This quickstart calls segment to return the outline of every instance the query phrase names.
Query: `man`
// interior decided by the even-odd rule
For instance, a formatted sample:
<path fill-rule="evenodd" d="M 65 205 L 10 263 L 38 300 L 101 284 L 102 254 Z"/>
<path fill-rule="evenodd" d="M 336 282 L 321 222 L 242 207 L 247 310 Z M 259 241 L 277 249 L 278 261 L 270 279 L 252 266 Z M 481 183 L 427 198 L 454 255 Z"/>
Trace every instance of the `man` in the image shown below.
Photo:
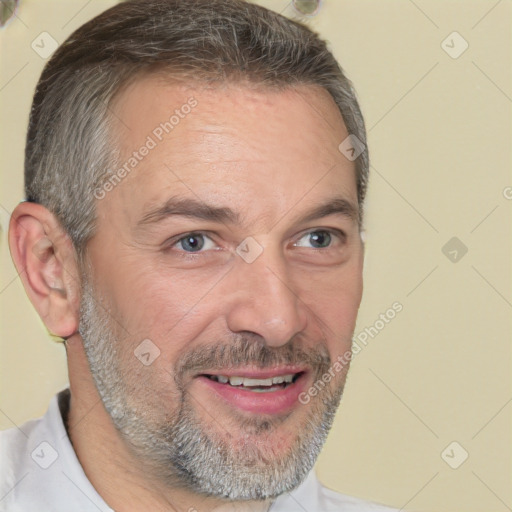
<path fill-rule="evenodd" d="M 385 510 L 321 487 L 312 470 L 340 402 L 350 360 L 351 340 L 362 292 L 363 246 L 360 235 L 368 169 L 364 123 L 351 85 L 322 41 L 308 29 L 263 8 L 237 0 L 152 0 L 123 2 L 81 27 L 59 48 L 43 72 L 35 94 L 27 139 L 25 177 L 26 199 L 13 211 L 9 237 L 12 256 L 30 299 L 50 332 L 65 340 L 71 387 L 54 398 L 45 417 L 2 434 L 2 510 L 75 511 L 196 511 L 223 510 L 280 511 Z"/>

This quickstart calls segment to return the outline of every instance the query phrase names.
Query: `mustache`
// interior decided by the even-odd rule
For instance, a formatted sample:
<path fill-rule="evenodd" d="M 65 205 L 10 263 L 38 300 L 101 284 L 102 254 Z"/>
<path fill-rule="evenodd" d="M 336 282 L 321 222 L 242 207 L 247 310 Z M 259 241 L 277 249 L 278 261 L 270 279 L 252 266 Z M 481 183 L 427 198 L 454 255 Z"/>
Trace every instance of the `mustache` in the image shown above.
<path fill-rule="evenodd" d="M 260 336 L 236 334 L 229 343 L 223 343 L 198 347 L 189 351 L 180 358 L 175 366 L 175 376 L 182 378 L 188 374 L 194 374 L 203 373 L 207 370 L 220 370 L 228 368 L 235 368 L 241 366 L 253 366 L 260 369 L 269 368 L 281 365 L 293 365 L 308 366 L 322 375 L 331 365 L 331 359 L 325 343 L 316 342 L 314 346 L 307 347 L 300 339 L 293 339 L 284 345 L 277 347 L 268 347 Z"/>

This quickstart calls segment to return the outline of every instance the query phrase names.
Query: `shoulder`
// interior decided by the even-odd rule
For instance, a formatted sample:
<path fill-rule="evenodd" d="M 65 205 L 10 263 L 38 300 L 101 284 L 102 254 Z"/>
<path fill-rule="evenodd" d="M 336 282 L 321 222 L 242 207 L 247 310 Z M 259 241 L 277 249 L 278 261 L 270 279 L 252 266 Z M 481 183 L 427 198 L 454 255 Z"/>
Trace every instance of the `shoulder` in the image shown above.
<path fill-rule="evenodd" d="M 293 491 L 282 496 L 275 502 L 272 512 L 289 512 L 293 510 L 301 510 L 305 509 L 309 512 L 337 512 L 341 511 L 346 512 L 398 512 L 397 510 L 389 507 L 343 494 L 337 492 L 326 487 L 319 482 L 314 471 L 311 471 L 302 484 Z"/>
<path fill-rule="evenodd" d="M 3 470 L 14 472 L 23 465 L 23 459 L 22 454 L 28 453 L 30 442 L 33 432 L 37 430 L 42 420 L 36 419 L 27 422 L 19 427 L 14 427 L 6 430 L 0 431 L 0 449 L 2 465 Z M 1 482 L 3 483 L 3 478 Z"/>
<path fill-rule="evenodd" d="M 87 478 L 77 458 L 66 432 L 62 415 L 64 407 L 69 400 L 69 391 L 65 390 L 53 398 L 46 414 L 40 419 L 30 421 L 19 427 L 0 432 L 0 512 L 24 512 L 36 510 L 40 512 L 68 512 L 75 510 L 82 512 L 112 512 L 97 493 Z"/>
<path fill-rule="evenodd" d="M 321 511 L 337 511 L 342 510 L 345 512 L 397 512 L 397 509 L 392 508 L 379 504 L 339 493 L 326 487 L 319 483 L 319 488 L 320 500 L 324 505 Z"/>
<path fill-rule="evenodd" d="M 15 493 L 15 489 L 23 480 L 27 475 L 28 457 L 30 457 L 30 452 L 36 447 L 31 447 L 31 440 L 35 431 L 37 431 L 42 420 L 38 419 L 29 421 L 20 427 L 14 427 L 0 432 L 0 465 L 2 469 L 0 481 L 0 498 L 2 498 L 2 502 L 0 502 L 0 511 L 8 510 L 4 508 L 11 500 Z M 9 510 L 16 510 L 11 507 Z"/>

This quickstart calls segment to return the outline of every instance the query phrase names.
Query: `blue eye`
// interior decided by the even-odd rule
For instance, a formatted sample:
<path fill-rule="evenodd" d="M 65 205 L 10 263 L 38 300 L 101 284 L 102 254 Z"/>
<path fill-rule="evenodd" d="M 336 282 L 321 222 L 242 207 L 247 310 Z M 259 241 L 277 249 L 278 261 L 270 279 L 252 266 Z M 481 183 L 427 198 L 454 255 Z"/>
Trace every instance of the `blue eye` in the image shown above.
<path fill-rule="evenodd" d="M 214 245 L 213 241 L 208 237 L 200 233 L 190 233 L 178 240 L 175 245 L 179 247 L 186 252 L 199 252 L 203 249 L 211 249 Z"/>
<path fill-rule="evenodd" d="M 343 232 L 338 233 L 323 229 L 318 229 L 304 234 L 294 245 L 298 247 L 321 249 L 326 249 L 343 244 L 344 236 Z M 172 248 L 177 251 L 191 254 L 196 253 L 200 253 L 215 249 L 217 247 L 215 242 L 211 238 L 205 234 L 200 232 L 191 232 L 183 236 L 173 243 Z"/>
<path fill-rule="evenodd" d="M 316 230 L 308 233 L 301 238 L 295 245 L 301 247 L 307 247 L 309 246 L 315 248 L 326 248 L 330 246 L 332 241 L 332 237 L 331 233 L 325 230 Z M 305 240 L 305 242 L 302 241 Z"/>

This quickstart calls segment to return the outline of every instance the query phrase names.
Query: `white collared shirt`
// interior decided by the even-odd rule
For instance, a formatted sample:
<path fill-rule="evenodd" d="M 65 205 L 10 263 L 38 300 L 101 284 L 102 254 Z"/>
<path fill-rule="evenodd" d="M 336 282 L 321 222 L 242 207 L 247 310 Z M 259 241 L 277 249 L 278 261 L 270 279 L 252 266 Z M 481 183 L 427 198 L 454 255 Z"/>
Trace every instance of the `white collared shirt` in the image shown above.
<path fill-rule="evenodd" d="M 67 410 L 69 402 L 69 390 L 64 390 L 53 398 L 45 415 L 40 419 L 30 421 L 19 427 L 0 432 L 0 512 L 114 512 L 103 500 L 86 476 L 73 448 L 65 428 L 61 411 Z M 271 512 L 393 512 L 392 509 L 337 493 L 321 485 L 312 470 L 305 481 L 296 489 L 279 497 L 270 508 Z"/>

